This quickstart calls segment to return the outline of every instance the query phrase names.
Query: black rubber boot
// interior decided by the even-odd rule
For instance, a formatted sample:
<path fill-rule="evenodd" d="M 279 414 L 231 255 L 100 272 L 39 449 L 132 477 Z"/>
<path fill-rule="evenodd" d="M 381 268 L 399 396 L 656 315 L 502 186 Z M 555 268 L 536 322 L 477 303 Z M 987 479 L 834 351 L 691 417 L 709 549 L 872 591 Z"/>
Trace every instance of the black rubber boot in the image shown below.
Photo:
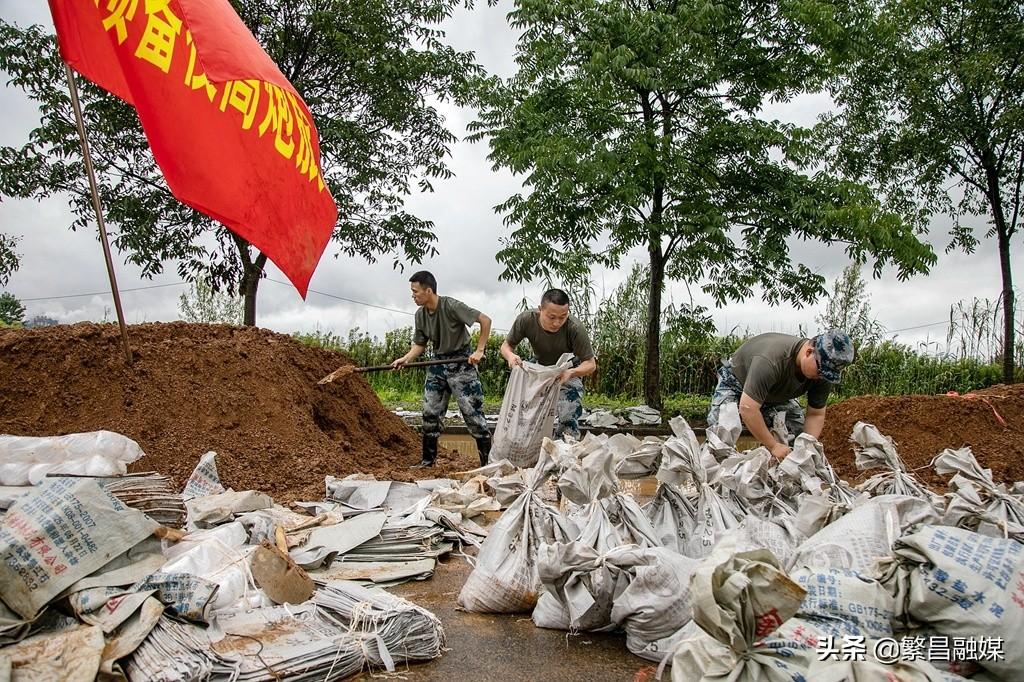
<path fill-rule="evenodd" d="M 423 435 L 422 440 L 422 459 L 420 463 L 410 468 L 429 468 L 434 466 L 436 461 L 438 450 L 438 436 L 433 436 Z"/>
<path fill-rule="evenodd" d="M 490 435 L 475 439 L 478 447 L 480 462 L 480 466 L 482 467 L 487 465 L 489 461 L 489 456 L 492 443 Z"/>

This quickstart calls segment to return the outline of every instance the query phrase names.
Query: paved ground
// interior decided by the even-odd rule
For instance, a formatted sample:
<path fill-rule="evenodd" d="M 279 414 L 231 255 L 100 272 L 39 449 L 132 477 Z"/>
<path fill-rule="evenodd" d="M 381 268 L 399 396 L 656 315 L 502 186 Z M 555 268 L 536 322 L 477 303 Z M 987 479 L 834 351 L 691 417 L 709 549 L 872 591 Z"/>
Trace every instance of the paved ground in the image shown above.
<path fill-rule="evenodd" d="M 469 679 L 508 682 L 532 682 L 539 680 L 561 682 L 632 681 L 641 669 L 650 668 L 650 663 L 627 652 L 624 635 L 587 633 L 571 636 L 562 631 L 541 629 L 534 626 L 528 614 L 472 614 L 456 610 L 456 598 L 471 569 L 463 558 L 453 557 L 438 569 L 430 580 L 410 583 L 394 588 L 392 592 L 428 609 L 441 619 L 447 636 L 448 651 L 440 659 L 398 670 L 403 679 L 427 682 L 452 682 Z M 353 679 L 371 680 L 373 675 L 363 674 Z"/>

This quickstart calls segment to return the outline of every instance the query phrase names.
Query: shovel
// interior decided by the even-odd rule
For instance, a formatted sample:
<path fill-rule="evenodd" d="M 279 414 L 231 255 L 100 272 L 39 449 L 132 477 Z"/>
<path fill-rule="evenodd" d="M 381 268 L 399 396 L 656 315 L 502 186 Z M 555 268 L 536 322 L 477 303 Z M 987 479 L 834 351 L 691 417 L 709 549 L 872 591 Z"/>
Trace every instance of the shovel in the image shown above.
<path fill-rule="evenodd" d="M 330 383 L 338 379 L 352 374 L 392 370 L 392 366 L 390 365 L 384 365 L 364 367 L 356 367 L 353 365 L 346 365 L 332 372 L 317 382 L 320 385 Z M 448 359 L 439 359 L 424 361 L 406 363 L 402 368 L 424 367 L 445 364 L 464 362 L 468 360 L 468 357 L 457 357 Z"/>

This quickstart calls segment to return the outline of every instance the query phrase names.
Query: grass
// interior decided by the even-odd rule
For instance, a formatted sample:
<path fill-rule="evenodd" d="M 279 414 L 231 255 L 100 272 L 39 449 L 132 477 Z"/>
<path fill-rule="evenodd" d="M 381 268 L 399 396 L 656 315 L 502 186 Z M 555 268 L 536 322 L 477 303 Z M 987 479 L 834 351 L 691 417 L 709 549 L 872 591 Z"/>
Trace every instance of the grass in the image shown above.
<path fill-rule="evenodd" d="M 710 396 L 704 396 L 684 394 L 677 394 L 664 398 L 663 413 L 668 417 L 681 415 L 688 420 L 705 419 L 710 403 Z M 400 390 L 388 387 L 377 388 L 377 395 L 388 409 L 400 409 L 418 411 L 422 408 L 422 391 Z M 614 396 L 586 393 L 584 397 L 584 408 L 590 410 L 601 409 L 616 410 L 636 406 L 643 403 L 642 399 L 625 396 Z M 486 414 L 496 414 L 500 411 L 502 395 L 485 395 L 484 410 Z M 455 409 L 454 401 L 450 404 L 450 409 Z"/>

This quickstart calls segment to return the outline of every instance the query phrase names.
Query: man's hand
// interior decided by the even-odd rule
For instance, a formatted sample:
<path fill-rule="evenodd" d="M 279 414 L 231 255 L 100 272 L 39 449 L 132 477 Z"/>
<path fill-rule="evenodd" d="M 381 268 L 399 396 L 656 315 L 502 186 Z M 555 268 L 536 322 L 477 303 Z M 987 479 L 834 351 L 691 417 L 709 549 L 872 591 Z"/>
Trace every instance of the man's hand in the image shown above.
<path fill-rule="evenodd" d="M 791 452 L 791 448 L 787 445 L 779 443 L 777 443 L 771 447 L 771 453 L 777 460 L 781 461 Z"/>
<path fill-rule="evenodd" d="M 406 356 L 402 356 L 391 363 L 392 370 L 398 370 L 403 368 L 408 361 Z"/>
<path fill-rule="evenodd" d="M 575 377 L 574 369 L 567 369 L 562 372 L 559 377 L 559 383 L 563 384 Z"/>
<path fill-rule="evenodd" d="M 523 362 L 521 357 L 513 352 L 512 354 L 506 357 L 507 364 L 510 370 L 517 366 L 521 366 Z"/>
<path fill-rule="evenodd" d="M 477 365 L 481 362 L 484 357 L 484 350 L 477 350 L 468 357 L 469 364 L 473 365 Z"/>

